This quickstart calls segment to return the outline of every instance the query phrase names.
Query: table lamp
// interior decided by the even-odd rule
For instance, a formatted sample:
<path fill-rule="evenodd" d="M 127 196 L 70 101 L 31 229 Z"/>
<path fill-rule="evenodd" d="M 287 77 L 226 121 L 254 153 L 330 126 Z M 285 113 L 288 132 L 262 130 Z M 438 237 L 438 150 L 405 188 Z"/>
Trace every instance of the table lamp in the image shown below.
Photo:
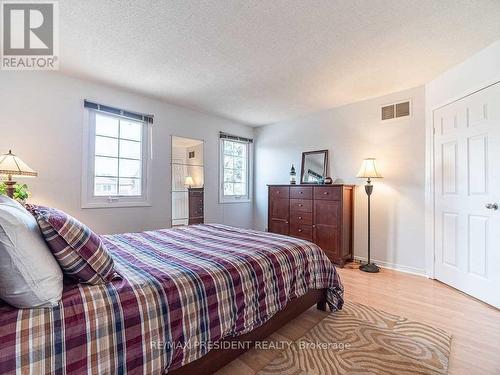
<path fill-rule="evenodd" d="M 4 175 L 8 177 L 6 182 L 5 180 L 7 196 L 13 199 L 14 191 L 14 185 L 17 183 L 11 179 L 14 176 L 27 177 L 33 177 L 37 176 L 37 172 L 33 170 L 20 159 L 9 150 L 9 152 L 0 156 L 0 175 Z"/>
<path fill-rule="evenodd" d="M 378 171 L 376 165 L 376 158 L 368 158 L 364 159 L 360 169 L 357 175 L 358 178 L 367 178 L 367 182 L 365 186 L 365 191 L 368 197 L 368 256 L 367 263 L 360 266 L 360 270 L 367 272 L 374 273 L 379 272 L 379 267 L 372 263 L 370 258 L 371 236 L 371 213 L 370 198 L 373 191 L 373 186 L 371 183 L 371 178 L 382 178 L 382 175 Z"/>
<path fill-rule="evenodd" d="M 191 176 L 187 176 L 185 179 L 185 186 L 188 186 L 188 188 L 192 188 L 193 184 L 194 186 L 194 181 L 192 177 Z"/>

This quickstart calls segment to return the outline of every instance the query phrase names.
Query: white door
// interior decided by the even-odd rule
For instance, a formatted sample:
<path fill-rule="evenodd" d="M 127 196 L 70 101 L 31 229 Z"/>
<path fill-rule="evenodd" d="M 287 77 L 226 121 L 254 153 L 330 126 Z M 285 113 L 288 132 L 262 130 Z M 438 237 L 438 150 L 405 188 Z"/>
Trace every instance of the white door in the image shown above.
<path fill-rule="evenodd" d="M 434 111 L 435 145 L 434 151 L 435 169 L 435 275 L 437 279 L 500 309 L 500 206 L 500 147 L 500 82 Z"/>

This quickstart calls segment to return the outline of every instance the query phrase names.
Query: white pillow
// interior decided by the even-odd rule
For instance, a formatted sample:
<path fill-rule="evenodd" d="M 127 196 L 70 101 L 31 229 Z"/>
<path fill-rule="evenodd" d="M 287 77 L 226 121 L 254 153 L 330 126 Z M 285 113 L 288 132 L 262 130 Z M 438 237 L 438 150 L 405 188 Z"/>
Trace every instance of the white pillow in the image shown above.
<path fill-rule="evenodd" d="M 55 306 L 61 298 L 63 286 L 63 276 L 60 267 L 45 242 L 35 219 L 21 204 L 5 196 L 0 195 L 0 298 L 13 306 L 20 308 L 43 307 Z"/>
<path fill-rule="evenodd" d="M 24 208 L 19 202 L 4 195 L 0 195 L 0 205 L 5 205 L 15 207 L 19 207 Z"/>

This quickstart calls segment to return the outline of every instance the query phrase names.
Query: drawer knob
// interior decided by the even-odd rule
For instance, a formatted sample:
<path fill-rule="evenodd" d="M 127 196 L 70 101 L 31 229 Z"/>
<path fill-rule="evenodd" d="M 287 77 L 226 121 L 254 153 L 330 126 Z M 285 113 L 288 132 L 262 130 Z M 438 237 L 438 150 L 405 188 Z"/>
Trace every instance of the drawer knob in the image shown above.
<path fill-rule="evenodd" d="M 297 218 L 300 220 L 302 220 L 302 217 L 300 216 Z"/>
<path fill-rule="evenodd" d="M 300 207 L 304 206 L 302 204 L 298 204 L 299 208 Z"/>
<path fill-rule="evenodd" d="M 330 194 L 327 192 L 322 193 L 325 195 L 326 195 Z"/>
<path fill-rule="evenodd" d="M 278 194 L 280 194 L 280 191 L 275 192 Z"/>
<path fill-rule="evenodd" d="M 297 231 L 301 232 L 304 230 L 300 229 Z"/>
<path fill-rule="evenodd" d="M 298 192 L 301 194 L 303 194 L 303 191 Z"/>

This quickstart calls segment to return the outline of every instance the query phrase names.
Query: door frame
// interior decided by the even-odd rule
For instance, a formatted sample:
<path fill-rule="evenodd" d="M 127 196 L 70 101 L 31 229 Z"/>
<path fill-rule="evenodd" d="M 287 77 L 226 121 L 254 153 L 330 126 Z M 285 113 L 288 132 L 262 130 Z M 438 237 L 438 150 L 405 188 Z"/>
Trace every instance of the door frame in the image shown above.
<path fill-rule="evenodd" d="M 425 177 L 425 266 L 426 276 L 431 279 L 435 279 L 435 213 L 435 201 L 436 197 L 435 186 L 435 162 L 434 158 L 435 152 L 435 137 L 434 112 L 443 107 L 474 94 L 496 84 L 500 84 L 500 74 L 493 78 L 478 85 L 466 90 L 460 94 L 450 98 L 437 105 L 429 109 L 426 108 L 426 122 L 425 126 L 426 138 L 426 148 Z"/>

